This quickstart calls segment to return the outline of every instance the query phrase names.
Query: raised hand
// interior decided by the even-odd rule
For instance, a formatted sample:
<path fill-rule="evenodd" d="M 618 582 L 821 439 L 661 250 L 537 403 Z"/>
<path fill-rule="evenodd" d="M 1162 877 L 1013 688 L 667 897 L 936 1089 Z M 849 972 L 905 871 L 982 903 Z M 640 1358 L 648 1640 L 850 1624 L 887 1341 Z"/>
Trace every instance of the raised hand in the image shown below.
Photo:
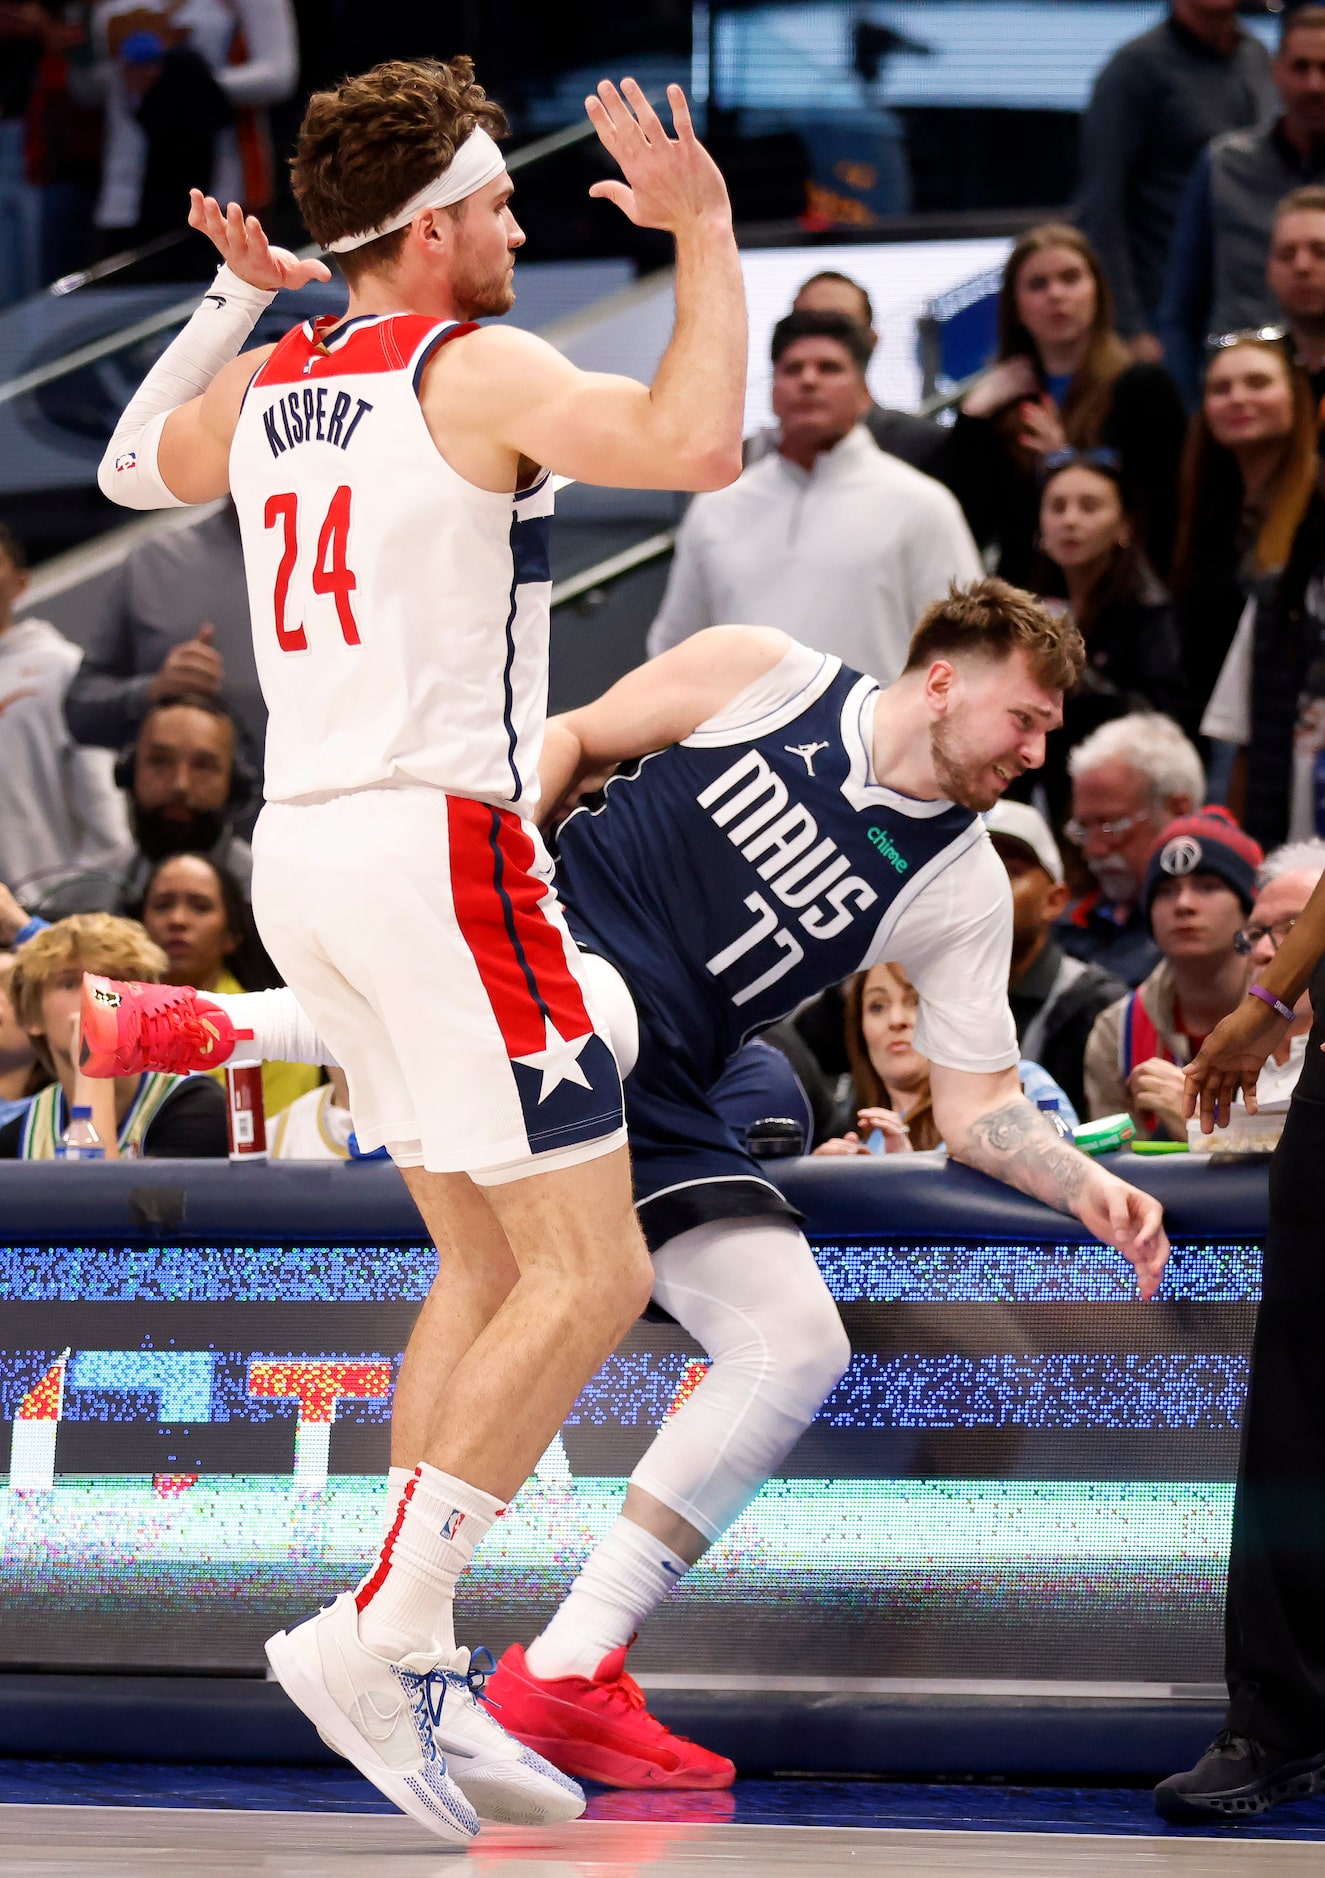
<path fill-rule="evenodd" d="M 224 682 L 224 667 L 221 655 L 213 645 L 214 627 L 209 623 L 201 626 L 195 637 L 171 648 L 148 687 L 150 697 L 155 701 L 183 692 L 198 692 L 211 696 L 219 692 Z"/>
<path fill-rule="evenodd" d="M 240 206 L 232 201 L 223 212 L 217 200 L 196 189 L 190 189 L 189 226 L 205 234 L 234 274 L 251 286 L 266 291 L 300 288 L 311 281 L 330 281 L 332 271 L 319 259 L 300 260 L 287 249 L 271 246 L 256 216 L 245 216 Z"/>
<path fill-rule="evenodd" d="M 731 210 L 725 183 L 715 163 L 696 138 L 684 92 L 678 84 L 668 85 L 667 93 L 676 135 L 672 139 L 635 79 L 625 78 L 619 91 L 609 80 L 599 83 L 597 94 L 586 99 L 586 110 L 604 147 L 620 166 L 626 182 L 604 181 L 592 185 L 589 195 L 614 202 L 634 224 L 678 234 L 694 224 L 717 219 L 730 225 Z"/>

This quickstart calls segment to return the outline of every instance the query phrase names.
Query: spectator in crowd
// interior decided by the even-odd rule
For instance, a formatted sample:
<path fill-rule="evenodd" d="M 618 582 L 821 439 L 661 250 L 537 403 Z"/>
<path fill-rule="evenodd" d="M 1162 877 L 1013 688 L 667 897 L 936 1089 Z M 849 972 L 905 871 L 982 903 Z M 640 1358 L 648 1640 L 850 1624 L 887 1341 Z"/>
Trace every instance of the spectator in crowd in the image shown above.
<path fill-rule="evenodd" d="M 1317 411 L 1325 394 L 1325 186 L 1314 184 L 1291 192 L 1277 207 L 1267 263 L 1267 282 L 1286 324 L 1297 363 L 1308 379 Z"/>
<path fill-rule="evenodd" d="M 236 749 L 234 722 L 212 697 L 185 694 L 152 707 L 134 744 L 119 756 L 114 778 L 129 794 L 130 839 L 99 868 L 48 885 L 39 902 L 48 917 L 94 910 L 129 912 L 139 908 L 153 866 L 167 856 L 188 852 L 202 853 L 232 874 L 247 898 L 252 870 L 250 845 L 235 833 L 235 823 L 245 814 L 259 786 L 258 778 Z"/>
<path fill-rule="evenodd" d="M 1094 1020 L 1104 1008 L 1125 994 L 1127 985 L 1099 966 L 1064 953 L 1054 935 L 1054 923 L 1067 904 L 1068 892 L 1061 855 L 1047 822 L 1032 805 L 1003 798 L 985 817 L 990 836 L 1009 876 L 1014 910 L 1009 998 L 1022 1056 L 1040 1065 L 1062 1090 L 1076 1115 L 1086 1113 L 1083 1074 L 1085 1048 Z"/>
<path fill-rule="evenodd" d="M 1285 566 L 1314 492 L 1317 472 L 1317 418 L 1310 387 L 1281 340 L 1245 336 L 1217 347 L 1207 368 L 1201 410 L 1192 421 L 1182 467 L 1179 532 L 1172 581 L 1178 607 L 1184 671 L 1191 688 L 1193 710 L 1203 712 L 1228 652 L 1249 593 Z"/>
<path fill-rule="evenodd" d="M 1257 870 L 1265 856 L 1222 807 L 1211 807 L 1173 821 L 1162 832 L 1146 871 L 1141 903 L 1161 957 L 1140 986 L 1102 1012 L 1091 1031 L 1085 1058 L 1085 1094 L 1092 1119 L 1127 1109 L 1139 1131 L 1150 1138 L 1185 1140 L 1183 1065 L 1191 1061 L 1214 1026 L 1244 999 L 1248 978 L 1248 959 L 1238 940 L 1252 910 Z"/>
<path fill-rule="evenodd" d="M 1025 587 L 1033 569 L 1039 502 L 1038 476 L 1045 460 L 1067 447 L 1088 451 L 1104 446 L 1115 450 L 1144 521 L 1147 547 L 1159 572 L 1166 572 L 1172 548 L 1175 489 L 1186 419 L 1178 392 L 1163 365 L 1133 359 L 1114 327 L 1111 298 L 1098 257 L 1078 230 L 1051 222 L 1032 228 L 1019 238 L 1006 265 L 1000 294 L 998 360 L 974 385 L 962 403 L 951 437 L 952 482 L 981 545 L 997 549 L 999 574 Z"/>
<path fill-rule="evenodd" d="M 45 882 L 79 868 L 103 866 L 129 839 L 124 804 L 112 781 L 112 764 L 108 753 L 81 749 L 72 741 L 63 716 L 66 689 L 79 664 L 80 652 L 49 623 L 39 619 L 13 620 L 13 610 L 27 586 L 28 575 L 21 546 L 9 530 L 0 523 L 0 877 L 38 894 Z"/>
<path fill-rule="evenodd" d="M 815 649 L 835 654 L 887 684 L 901 672 L 916 619 L 930 603 L 982 574 L 979 557 L 956 500 L 945 487 L 876 447 L 862 421 L 871 401 L 864 379 L 871 343 L 860 323 L 842 313 L 791 313 L 774 328 L 772 402 L 779 426 L 778 450 L 746 469 L 735 484 L 695 498 L 682 522 L 662 607 L 648 635 L 648 653 L 653 657 L 705 627 L 743 619 L 781 627 Z"/>
<path fill-rule="evenodd" d="M 1098 75 L 1082 122 L 1078 221 L 1099 254 L 1113 294 L 1119 330 L 1138 358 L 1161 359 L 1157 320 L 1172 230 L 1188 177 L 1206 144 L 1217 135 L 1257 124 L 1275 109 L 1277 99 L 1264 46 L 1237 24 L 1238 0 L 1173 0 L 1166 20 L 1118 48 Z"/>
<path fill-rule="evenodd" d="M 1299 917 L 1325 868 L 1325 840 L 1314 837 L 1285 844 L 1268 854 L 1257 876 L 1257 896 L 1239 942 L 1247 958 L 1251 980 L 1256 982 Z M 1258 1108 L 1286 1105 L 1296 1087 L 1302 1068 L 1314 1013 L 1308 989 L 1296 1001 L 1293 1020 L 1261 1070 L 1256 1086 Z"/>
<path fill-rule="evenodd" d="M 815 1153 L 829 1155 L 927 1151 L 943 1144 L 933 1117 L 929 1060 L 914 1049 L 913 1038 L 919 997 L 899 965 L 883 963 L 847 981 L 844 1011 L 844 1038 L 851 1075 L 851 1090 L 846 1113 L 855 1118 L 858 1126 L 821 1143 Z"/>
<path fill-rule="evenodd" d="M 41 0 L 8 0 L 0 9 L 0 308 L 36 293 L 44 278 L 39 269 L 40 204 L 31 173 L 31 114 L 46 62 L 58 59 L 63 50 L 82 36 L 78 27 L 67 25 L 59 16 L 60 9 Z"/>
<path fill-rule="evenodd" d="M 39 1063 L 32 1040 L 17 1019 L 9 993 L 15 955 L 9 951 L 0 951 L 0 1128 L 25 1111 L 31 1099 L 50 1079 Z"/>
<path fill-rule="evenodd" d="M 1209 337 L 1261 328 L 1277 319 L 1276 300 L 1266 279 L 1266 263 L 1278 203 L 1300 185 L 1325 182 L 1325 6 L 1307 4 L 1284 12 L 1278 52 L 1270 64 L 1280 112 L 1253 127 L 1229 131 L 1217 136 L 1195 162 L 1174 227 L 1159 317 L 1159 333 L 1166 359 L 1190 404 L 1197 402 L 1204 345 Z"/>
<path fill-rule="evenodd" d="M 162 982 L 192 986 L 205 992 L 234 993 L 272 988 L 281 982 L 258 937 L 251 911 L 233 876 L 222 866 L 202 854 L 184 853 L 157 862 L 146 884 L 141 911 L 143 927 L 168 958 Z M 275 1116 L 296 1099 L 321 1086 L 320 1069 L 284 1061 L 263 1064 L 263 1095 L 267 1116 Z"/>
<path fill-rule="evenodd" d="M 1314 491 L 1279 579 L 1267 582 L 1246 606 L 1201 723 L 1202 732 L 1214 744 L 1236 752 L 1228 798 L 1241 804 L 1243 825 L 1265 848 L 1325 833 L 1325 793 L 1321 754 L 1325 749 L 1325 501 Z"/>
<path fill-rule="evenodd" d="M 218 139 L 234 120 L 232 106 L 207 61 L 185 43 L 169 46 L 158 32 L 139 29 L 130 33 L 120 44 L 117 63 L 124 94 L 144 140 L 138 219 L 133 227 L 116 233 L 112 245 L 118 248 L 137 246 L 178 231 L 180 179 L 190 178 L 206 193 L 212 193 Z"/>
<path fill-rule="evenodd" d="M 1034 586 L 1051 602 L 1060 592 L 1085 642 L 1088 661 L 1078 688 L 1064 699 L 1064 724 L 1047 738 L 1044 768 L 1023 779 L 1023 785 L 1043 789 L 1052 820 L 1059 824 L 1068 811 L 1067 752 L 1104 721 L 1134 711 L 1156 710 L 1180 719 L 1186 714 L 1188 693 L 1173 605 L 1146 558 L 1140 520 L 1124 484 L 1116 452 L 1102 451 L 1065 451 L 1046 458 L 1040 508 L 1040 544 L 1044 564 Z"/>
<path fill-rule="evenodd" d="M 842 1117 L 857 1124 L 821 1143 L 814 1152 L 829 1155 L 887 1154 L 929 1150 L 943 1145 L 933 1114 L 929 1060 L 915 1049 L 913 1040 L 919 1001 L 916 990 L 898 964 L 885 962 L 857 975 L 846 983 L 844 1007 L 844 1039 L 851 1076 L 851 1092 Z M 1024 1092 L 1031 1101 L 1054 1101 L 1070 1127 L 1079 1119 L 1065 1092 L 1040 1064 L 1024 1060 L 1017 1065 Z"/>
<path fill-rule="evenodd" d="M 351 1141 L 353 1126 L 346 1075 L 339 1067 L 328 1067 L 326 1084 L 306 1091 L 282 1110 L 269 1132 L 269 1155 L 273 1160 L 348 1160 L 352 1158 Z M 264 1064 L 264 1096 L 266 1068 Z"/>
<path fill-rule="evenodd" d="M 106 107 L 102 186 L 94 217 L 107 252 L 128 246 L 142 216 L 148 137 L 136 115 L 125 47 L 133 34 L 154 33 L 165 51 L 185 49 L 204 61 L 235 113 L 234 126 L 219 133 L 211 189 L 221 201 L 241 201 L 249 212 L 259 212 L 272 200 L 274 181 L 271 145 L 263 108 L 290 96 L 298 80 L 298 44 L 293 0 L 191 0 L 186 10 L 165 5 L 157 12 L 135 0 L 98 0 L 91 19 L 96 62 L 89 79 Z M 196 178 L 181 174 L 176 183 L 183 194 Z"/>
<path fill-rule="evenodd" d="M 39 1060 L 56 1080 L 32 1099 L 25 1112 L 0 1127 L 0 1159 L 53 1159 L 73 1101 L 76 1071 L 73 1053 L 84 971 L 144 982 L 159 982 L 166 960 L 137 922 L 96 913 L 63 919 L 27 940 L 18 950 L 10 982 L 10 993 L 18 1020 L 34 1043 Z M 227 1147 L 224 1094 L 210 1078 L 152 1072 L 114 1079 L 114 1112 L 119 1153 L 159 1157 L 224 1157 Z"/>
<path fill-rule="evenodd" d="M 1192 814 L 1204 797 L 1204 775 L 1197 751 L 1173 721 L 1157 713 L 1134 713 L 1103 724 L 1070 753 L 1068 767 L 1072 785 L 1073 816 L 1063 832 L 1080 849 L 1097 886 L 1069 907 L 1056 924 L 1055 936 L 1062 949 L 1073 957 L 1094 963 L 1135 987 L 1159 958 L 1141 905 L 1142 885 L 1150 855 L 1162 830 L 1175 818 Z"/>
<path fill-rule="evenodd" d="M 191 692 L 220 700 L 235 719 L 247 750 L 258 755 L 265 745 L 266 714 L 253 653 L 246 582 L 236 512 L 229 501 L 219 512 L 187 526 L 153 534 L 129 552 L 105 588 L 85 641 L 85 657 L 70 686 L 65 706 L 71 731 L 79 742 L 119 750 L 134 740 L 149 709 L 165 698 Z"/>
<path fill-rule="evenodd" d="M 872 397 L 863 421 L 879 448 L 940 481 L 947 481 L 949 430 L 930 419 L 880 406 Z M 878 342 L 871 299 L 865 287 L 839 271 L 827 270 L 811 276 L 798 290 L 791 307 L 794 313 L 840 313 L 856 321 L 867 332 L 872 356 Z M 745 458 L 747 464 L 777 449 L 778 431 L 770 426 L 747 440 Z"/>

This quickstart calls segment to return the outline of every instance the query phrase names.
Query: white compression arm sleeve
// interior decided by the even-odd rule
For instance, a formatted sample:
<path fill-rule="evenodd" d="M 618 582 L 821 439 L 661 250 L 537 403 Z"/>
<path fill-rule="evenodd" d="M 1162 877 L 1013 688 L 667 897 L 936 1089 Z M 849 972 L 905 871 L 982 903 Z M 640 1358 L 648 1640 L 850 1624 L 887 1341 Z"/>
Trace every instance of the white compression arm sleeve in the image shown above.
<path fill-rule="evenodd" d="M 238 355 L 260 316 L 276 295 L 245 283 L 223 263 L 197 311 L 146 376 L 118 422 L 98 469 L 98 482 L 103 495 L 119 505 L 141 510 L 188 506 L 165 485 L 156 462 L 162 430 L 171 412 L 203 393 L 225 364 Z"/>

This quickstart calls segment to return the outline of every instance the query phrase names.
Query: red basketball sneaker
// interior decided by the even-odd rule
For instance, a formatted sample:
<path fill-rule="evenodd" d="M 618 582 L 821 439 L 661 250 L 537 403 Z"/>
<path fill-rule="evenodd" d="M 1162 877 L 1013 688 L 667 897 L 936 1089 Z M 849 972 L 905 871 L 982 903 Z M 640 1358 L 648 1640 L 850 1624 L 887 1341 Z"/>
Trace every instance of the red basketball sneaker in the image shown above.
<path fill-rule="evenodd" d="M 239 1037 L 251 1037 L 253 1032 L 237 1032 L 227 1012 L 191 988 L 120 981 L 85 972 L 82 991 L 80 1068 L 91 1077 L 129 1076 L 149 1069 L 179 1073 L 217 1069 L 228 1060 Z"/>
<path fill-rule="evenodd" d="M 505 1730 L 567 1774 L 619 1788 L 723 1789 L 732 1786 L 737 1772 L 732 1762 L 673 1732 L 649 1713 L 643 1691 L 625 1671 L 626 1646 L 607 1654 L 592 1679 L 576 1676 L 541 1681 L 529 1671 L 522 1646 L 510 1646 L 484 1689 L 483 1700 L 491 1702 Z"/>

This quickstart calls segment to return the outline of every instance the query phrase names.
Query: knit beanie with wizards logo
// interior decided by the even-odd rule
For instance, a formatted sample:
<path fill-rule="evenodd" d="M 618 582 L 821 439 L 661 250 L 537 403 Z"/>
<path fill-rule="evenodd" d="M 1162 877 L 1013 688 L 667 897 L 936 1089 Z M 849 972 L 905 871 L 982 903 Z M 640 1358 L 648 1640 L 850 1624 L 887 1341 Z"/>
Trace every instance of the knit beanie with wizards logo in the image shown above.
<path fill-rule="evenodd" d="M 1143 911 L 1149 924 L 1153 900 L 1161 880 L 1198 873 L 1215 874 L 1237 894 L 1246 913 L 1250 912 L 1255 896 L 1255 874 L 1265 858 L 1260 844 L 1242 830 L 1228 809 L 1213 804 L 1170 822 L 1159 836 L 1148 863 L 1142 894 Z"/>

